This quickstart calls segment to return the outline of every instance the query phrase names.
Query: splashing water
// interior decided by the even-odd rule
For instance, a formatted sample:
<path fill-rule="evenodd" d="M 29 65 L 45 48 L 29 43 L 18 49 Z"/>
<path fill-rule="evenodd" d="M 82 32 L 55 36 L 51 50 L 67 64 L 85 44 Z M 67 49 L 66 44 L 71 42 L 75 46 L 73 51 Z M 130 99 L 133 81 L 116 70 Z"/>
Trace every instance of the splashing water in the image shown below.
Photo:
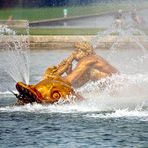
<path fill-rule="evenodd" d="M 128 74 L 135 73 L 147 73 L 148 67 L 145 65 L 147 65 L 148 53 L 146 47 L 146 46 L 148 42 L 148 38 L 146 34 L 141 30 L 135 27 L 136 26 L 132 23 L 128 22 L 127 23 L 125 19 L 124 21 L 125 21 L 123 25 L 116 26 L 116 24 L 114 23 L 112 24 L 110 28 L 109 28 L 103 32 L 98 33 L 92 40 L 91 42 L 94 48 L 98 48 L 102 43 L 104 43 L 106 47 L 104 47 L 109 49 L 109 51 L 105 59 L 111 63 L 115 60 L 117 61 L 118 59 L 118 63 L 120 63 L 118 68 L 120 72 Z M 124 51 L 125 51 L 124 54 L 120 54 Z M 126 68 L 121 68 L 122 66 Z M 125 70 L 123 71 L 122 69 L 123 69 Z"/>
<path fill-rule="evenodd" d="M 129 66 L 127 69 L 126 67 L 123 59 L 121 59 L 122 63 L 119 62 L 119 59 L 115 59 L 117 63 L 113 64 L 119 66 L 119 71 L 121 71 L 121 75 L 115 75 L 111 77 L 106 78 L 96 82 L 90 82 L 81 88 L 77 90 L 75 91 L 77 91 L 84 96 L 85 100 L 81 102 L 73 102 L 69 104 L 60 104 L 48 105 L 44 106 L 39 104 L 27 105 L 26 105 L 22 107 L 1 107 L 0 110 L 2 112 L 13 112 L 17 111 L 22 112 L 45 113 L 75 113 L 98 112 L 109 112 L 109 114 L 111 114 L 110 112 L 119 110 L 123 110 L 124 114 L 124 110 L 128 108 L 126 114 L 128 114 L 127 112 L 131 113 L 130 110 L 132 110 L 136 111 L 137 107 L 141 107 L 143 109 L 148 106 L 148 90 L 147 92 L 148 84 L 148 68 L 146 64 L 147 64 L 148 60 L 148 56 L 146 56 L 146 54 L 144 59 L 142 59 L 140 63 L 138 63 L 133 60 L 130 63 L 128 60 Z M 37 66 L 39 62 L 40 62 L 38 56 L 39 57 L 43 56 L 45 60 L 45 54 L 48 58 L 47 52 L 45 52 L 42 56 L 39 52 L 36 57 L 32 57 L 36 64 Z M 124 51 L 119 53 L 121 54 L 119 55 L 114 55 L 115 57 L 117 56 L 120 58 L 123 54 L 127 56 L 128 55 L 129 57 L 129 52 Z M 55 54 L 62 56 L 61 52 L 58 52 L 54 51 L 54 55 Z M 137 54 L 136 51 L 131 50 L 131 55 L 133 55 L 133 53 Z M 37 75 L 38 73 L 39 72 L 35 70 L 32 74 Z M 43 61 L 43 66 L 47 61 L 47 60 Z M 103 90 L 102 88 L 104 84 L 106 86 Z M 139 113 L 142 110 L 138 110 Z M 34 69 L 41 67 L 39 66 Z M 102 52 L 104 51 L 98 51 L 100 52 L 98 53 Z M 139 64 L 138 66 L 135 64 Z M 58 63 L 58 58 L 57 61 Z M 135 69 L 132 68 L 134 67 Z"/>
<path fill-rule="evenodd" d="M 148 86 L 148 68 L 147 64 L 148 60 L 148 54 L 146 49 L 144 46 L 145 43 L 148 43 L 148 38 L 146 34 L 142 31 L 137 28 L 132 24 L 125 23 L 123 26 L 118 26 L 118 27 L 114 24 L 109 28 L 103 32 L 99 33 L 96 37 L 93 38 L 91 42 L 95 49 L 103 43 L 110 44 L 109 51 L 105 59 L 107 59 L 110 63 L 114 63 L 115 59 L 117 67 L 121 73 L 120 75 L 115 75 L 106 79 L 103 79 L 95 83 L 88 83 L 85 87 L 81 88 L 80 92 L 85 95 L 87 99 L 86 104 L 95 107 L 104 111 L 111 110 L 123 110 L 123 114 L 128 114 L 130 110 L 135 110 L 135 114 L 140 111 L 144 108 L 148 108 L 148 94 L 147 90 Z M 100 91 L 100 87 L 105 83 L 106 88 Z M 147 111 L 143 114 L 148 116 Z M 114 112 L 115 116 L 119 113 Z M 128 108 L 126 112 L 124 110 Z M 141 110 L 137 110 L 139 107 Z M 103 116 L 104 117 L 107 115 Z"/>
<path fill-rule="evenodd" d="M 15 31 L 7 27 L 9 26 L 5 25 L 1 25 L 0 28 L 0 39 L 1 47 L 4 53 L 3 61 L 5 62 L 5 66 L 3 67 L 8 74 L 12 77 L 15 82 L 17 82 L 21 81 L 27 84 L 29 84 L 29 53 L 30 55 L 29 46 L 29 36 L 28 32 L 29 28 L 28 22 L 26 22 L 26 34 L 24 35 L 17 35 L 17 31 Z"/>
<path fill-rule="evenodd" d="M 109 77 L 105 79 L 101 79 L 100 81 L 94 82 L 89 83 L 84 86 L 76 91 L 77 91 L 82 94 L 85 99 L 84 101 L 80 102 L 71 102 L 68 104 L 64 104 L 58 103 L 51 105 L 46 105 L 46 106 L 39 104 L 27 105 L 19 107 L 2 107 L 1 106 L 0 111 L 5 112 L 5 111 L 12 112 L 18 111 L 29 112 L 50 113 L 77 113 L 82 112 L 80 113 L 87 112 L 104 112 L 102 111 L 109 112 L 109 113 L 114 111 L 116 116 L 116 111 L 120 110 L 124 112 L 119 115 L 119 116 L 123 116 L 125 112 L 124 111 L 126 108 L 126 114 L 130 114 L 134 116 L 136 112 L 140 112 L 144 110 L 145 114 L 148 112 L 144 109 L 146 109 L 148 105 L 148 93 L 147 89 L 148 85 L 148 78 L 147 74 L 142 74 L 130 75 L 122 74 L 120 75 L 115 75 L 111 77 Z M 102 85 L 106 85 L 106 88 L 102 89 L 100 89 Z M 135 112 L 133 115 L 131 112 L 131 110 Z M 118 116 L 118 112 L 117 115 Z"/>
<path fill-rule="evenodd" d="M 94 48 L 100 47 L 101 43 L 108 44 L 106 45 L 110 47 L 106 47 L 104 48 L 109 48 L 110 52 L 107 59 L 110 59 L 110 56 L 114 54 L 116 54 L 117 51 L 123 49 L 139 49 L 140 51 L 143 55 L 146 53 L 146 48 L 145 50 L 144 44 L 148 42 L 148 38 L 146 34 L 142 31 L 134 26 L 133 24 L 129 23 L 124 20 L 125 22 L 121 25 L 117 26 L 114 22 L 111 26 L 111 27 L 106 30 L 102 32 L 100 32 L 93 38 L 91 42 Z"/>

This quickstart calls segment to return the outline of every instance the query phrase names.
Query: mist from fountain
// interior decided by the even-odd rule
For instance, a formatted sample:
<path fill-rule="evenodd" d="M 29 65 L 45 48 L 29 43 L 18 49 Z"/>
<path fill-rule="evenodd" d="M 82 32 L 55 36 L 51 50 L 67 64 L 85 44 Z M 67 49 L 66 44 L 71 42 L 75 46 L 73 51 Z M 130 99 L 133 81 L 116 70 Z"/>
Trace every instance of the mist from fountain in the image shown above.
<path fill-rule="evenodd" d="M 3 60 L 4 64 L 3 68 L 11 77 L 16 82 L 22 81 L 23 82 L 27 84 L 29 84 L 29 57 L 30 53 L 29 46 L 29 35 L 28 30 L 29 32 L 29 26 L 27 21 L 26 23 L 25 34 L 18 35 L 17 31 L 14 30 L 9 28 L 7 25 L 1 25 L 0 28 L 0 41 L 2 50 L 4 54 Z"/>
<path fill-rule="evenodd" d="M 117 58 L 120 64 L 120 62 L 123 63 L 118 68 L 119 70 L 122 69 L 121 66 L 122 65 L 127 68 L 126 69 L 126 70 L 122 72 L 127 74 L 127 71 L 129 74 L 139 73 L 144 71 L 147 70 L 146 65 L 147 60 L 148 58 L 148 54 L 146 49 L 145 46 L 148 42 L 148 38 L 146 34 L 141 30 L 137 28 L 136 28 L 134 24 L 130 22 L 125 22 L 128 20 L 124 19 L 122 24 L 116 24 L 116 22 L 113 22 L 113 23 L 110 28 L 109 28 L 103 32 L 99 32 L 92 40 L 91 42 L 94 48 L 98 48 L 101 44 L 102 43 L 108 44 L 109 51 L 106 57 L 105 57 L 109 62 L 113 63 L 115 57 L 116 58 Z M 121 54 L 121 51 L 122 53 L 124 49 L 125 53 L 126 54 Z M 133 54 L 135 53 L 131 51 L 133 50 L 137 54 Z M 145 70 L 142 68 L 145 67 Z M 123 64 L 124 62 L 124 66 Z"/>
<path fill-rule="evenodd" d="M 144 41 L 148 41 L 148 39 L 145 33 L 142 31 L 134 27 L 130 26 L 123 27 L 117 28 L 114 26 L 108 29 L 103 32 L 96 34 L 98 35 L 94 37 L 91 42 L 94 48 L 97 48 L 98 44 L 102 42 L 104 42 L 105 39 L 109 39 L 107 38 L 113 36 L 115 37 L 115 39 L 112 43 L 111 48 L 110 46 L 110 50 L 115 50 L 119 48 L 120 48 L 120 47 L 124 41 L 127 43 L 127 39 L 129 43 L 134 43 L 143 51 L 141 52 L 145 52 L 146 51 L 140 40 L 140 39 L 144 39 Z M 127 46 L 128 48 L 128 45 Z"/>
<path fill-rule="evenodd" d="M 96 50 L 102 44 L 100 43 L 105 43 L 109 44 L 109 49 L 105 58 L 111 63 L 118 60 L 118 64 L 115 62 L 116 68 L 122 73 L 109 78 L 103 80 L 103 79 L 95 83 L 90 84 L 81 89 L 82 95 L 85 91 L 86 96 L 89 98 L 93 97 L 94 101 L 92 105 L 97 104 L 98 98 L 95 103 L 95 96 L 99 96 L 99 104 L 100 104 L 99 108 L 103 107 L 116 108 L 122 109 L 127 107 L 130 108 L 139 106 L 147 106 L 148 102 L 147 101 L 147 96 L 148 76 L 147 78 L 148 70 L 147 64 L 148 60 L 148 53 L 144 43 L 148 43 L 148 38 L 146 34 L 141 30 L 137 28 L 134 24 L 125 22 L 121 25 L 117 25 L 113 23 L 110 28 L 109 28 L 103 32 L 99 32 L 92 40 L 91 43 Z M 103 81 L 107 81 L 107 86 L 104 90 L 100 92 L 100 87 Z M 91 88 L 95 89 L 94 98 Z"/>

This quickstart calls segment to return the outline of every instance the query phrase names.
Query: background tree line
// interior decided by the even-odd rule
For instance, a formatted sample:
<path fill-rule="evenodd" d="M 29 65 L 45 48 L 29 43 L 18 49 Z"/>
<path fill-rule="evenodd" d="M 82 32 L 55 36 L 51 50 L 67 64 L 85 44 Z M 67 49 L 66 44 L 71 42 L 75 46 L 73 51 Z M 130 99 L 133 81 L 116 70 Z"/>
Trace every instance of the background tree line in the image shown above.
<path fill-rule="evenodd" d="M 91 3 L 102 2 L 109 2 L 113 0 L 0 0 L 0 7 L 2 8 L 17 7 L 47 7 L 62 6 L 72 6 L 83 5 L 87 5 Z"/>

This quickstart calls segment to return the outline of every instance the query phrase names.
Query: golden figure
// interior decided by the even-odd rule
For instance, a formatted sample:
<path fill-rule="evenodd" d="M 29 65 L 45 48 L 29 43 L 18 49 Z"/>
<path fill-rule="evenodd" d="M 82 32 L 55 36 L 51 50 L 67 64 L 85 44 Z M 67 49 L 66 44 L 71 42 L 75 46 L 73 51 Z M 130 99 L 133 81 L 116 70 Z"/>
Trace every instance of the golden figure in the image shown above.
<path fill-rule="evenodd" d="M 99 56 L 95 54 L 93 47 L 87 42 L 79 42 L 75 44 L 75 49 L 73 53 L 66 59 L 61 62 L 57 67 L 55 67 L 54 75 L 59 75 L 63 77 L 65 81 L 69 82 L 73 87 L 80 87 L 86 83 L 90 80 L 94 81 L 111 75 L 115 73 L 118 73 L 118 70 L 109 64 L 106 60 Z M 50 68 L 46 70 L 43 76 L 43 79 L 47 78 L 50 73 L 48 74 Z M 77 64 L 75 68 L 73 68 L 73 63 L 74 59 L 77 63 Z M 62 75 L 66 72 L 66 76 Z"/>
<path fill-rule="evenodd" d="M 80 87 L 86 83 L 91 80 L 94 81 L 111 75 L 118 72 L 117 69 L 112 66 L 105 60 L 101 57 L 96 55 L 92 46 L 87 42 L 81 42 L 75 44 L 75 49 L 73 53 L 66 59 L 61 62 L 58 66 L 55 66 L 46 70 L 41 81 L 35 85 L 27 85 L 21 82 L 16 83 L 16 87 L 19 93 L 20 94 L 15 96 L 18 98 L 16 105 L 18 105 L 35 102 L 43 104 L 51 104 L 57 102 L 62 98 L 66 101 L 67 100 L 67 96 L 73 95 L 78 100 L 84 99 L 78 94 L 76 93 L 75 92 L 73 88 Z M 73 67 L 73 63 L 74 59 L 77 63 L 76 67 Z"/>

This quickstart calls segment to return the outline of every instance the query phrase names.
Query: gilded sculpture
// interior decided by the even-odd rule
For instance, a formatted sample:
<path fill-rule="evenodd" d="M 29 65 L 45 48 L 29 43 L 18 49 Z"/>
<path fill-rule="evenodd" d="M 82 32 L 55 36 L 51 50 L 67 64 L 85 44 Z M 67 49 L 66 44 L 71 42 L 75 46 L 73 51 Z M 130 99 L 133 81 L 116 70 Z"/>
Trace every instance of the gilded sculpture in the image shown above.
<path fill-rule="evenodd" d="M 38 103 L 45 104 L 51 104 L 59 101 L 61 98 L 65 100 L 71 95 L 76 97 L 75 98 L 78 100 L 82 100 L 83 98 L 82 96 L 75 92 L 74 88 L 79 88 L 85 84 L 89 81 L 96 81 L 102 78 L 104 78 L 112 75 L 113 74 L 118 73 L 118 70 L 111 65 L 104 59 L 96 54 L 92 46 L 87 42 L 77 42 L 74 46 L 74 50 L 70 56 L 62 61 L 61 63 L 56 66 L 50 67 L 47 69 L 43 75 L 42 80 L 38 83 L 34 85 L 27 85 L 21 82 L 16 83 L 16 87 L 19 93 L 20 94 L 15 96 L 19 99 L 16 103 L 17 105 L 36 102 Z M 74 68 L 74 61 L 76 62 L 76 66 Z"/>

